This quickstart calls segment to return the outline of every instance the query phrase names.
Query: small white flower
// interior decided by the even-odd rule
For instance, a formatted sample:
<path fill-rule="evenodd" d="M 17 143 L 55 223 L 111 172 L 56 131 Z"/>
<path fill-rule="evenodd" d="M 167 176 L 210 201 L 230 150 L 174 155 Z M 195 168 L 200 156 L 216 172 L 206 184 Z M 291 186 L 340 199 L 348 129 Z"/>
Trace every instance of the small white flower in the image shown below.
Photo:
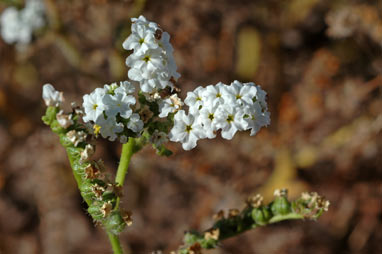
<path fill-rule="evenodd" d="M 190 114 L 188 115 L 185 114 L 184 110 L 180 110 L 175 114 L 174 119 L 174 126 L 170 132 L 169 135 L 170 140 L 176 142 L 181 142 L 184 150 L 190 150 L 196 146 L 198 139 L 205 138 L 206 136 L 204 132 L 203 127 L 195 120 L 194 116 Z"/>
<path fill-rule="evenodd" d="M 160 102 L 159 107 L 160 112 L 159 117 L 163 118 L 168 116 L 169 113 L 173 113 L 180 109 L 183 104 L 183 103 L 177 95 L 178 94 L 173 94 L 168 98 Z"/>
<path fill-rule="evenodd" d="M 127 50 L 134 50 L 136 54 L 143 54 L 149 49 L 153 49 L 158 48 L 158 45 L 155 38 L 154 33 L 150 28 L 144 25 L 136 25 L 136 27 L 132 33 L 123 43 L 123 48 Z"/>
<path fill-rule="evenodd" d="M 243 118 L 244 114 L 243 110 L 242 110 L 238 107 L 233 106 L 229 104 L 228 104 L 221 107 L 219 107 L 219 119 L 217 122 L 217 126 L 222 129 L 221 134 L 221 136 L 225 139 L 231 140 L 237 131 L 241 131 L 246 129 L 248 124 Z"/>
<path fill-rule="evenodd" d="M 160 49 L 149 49 L 151 50 L 147 50 L 144 54 L 136 54 L 134 53 L 129 56 L 126 60 L 126 65 L 132 68 L 134 68 L 140 70 L 143 79 L 147 79 L 151 77 L 153 72 L 160 71 L 165 68 L 163 64 L 163 62 Z M 135 80 L 138 81 L 140 80 Z"/>
<path fill-rule="evenodd" d="M 131 19 L 132 23 L 132 32 L 136 32 L 137 28 L 140 26 L 145 26 L 153 31 L 155 31 L 160 28 L 158 26 L 155 22 L 151 22 L 146 19 L 143 15 L 141 15 L 137 18 L 133 18 Z"/>
<path fill-rule="evenodd" d="M 83 106 L 85 113 L 84 117 L 83 118 L 84 122 L 94 121 L 94 122 L 101 116 L 103 116 L 103 111 L 105 110 L 105 106 L 103 102 L 103 97 L 104 97 L 106 93 L 105 89 L 101 88 L 98 88 L 90 94 L 85 94 L 83 97 Z"/>
<path fill-rule="evenodd" d="M 135 104 L 136 101 L 134 97 L 130 95 L 127 95 L 123 93 L 115 93 L 114 95 L 108 94 L 106 94 L 103 98 L 102 102 L 105 106 L 105 112 L 108 117 L 110 116 L 114 117 L 119 113 L 121 117 L 125 118 L 126 119 L 130 117 L 132 113 L 132 108 L 131 110 L 130 106 Z"/>
<path fill-rule="evenodd" d="M 184 99 L 185 104 L 189 106 L 189 109 L 192 114 L 195 114 L 202 108 L 204 100 L 203 99 L 203 94 L 205 90 L 206 89 L 200 86 L 195 89 L 195 90 L 191 92 L 187 92 L 187 95 L 185 101 Z"/>
<path fill-rule="evenodd" d="M 222 91 L 226 86 L 226 85 L 220 82 L 219 83 L 215 85 L 211 85 L 207 86 L 203 92 L 202 97 L 203 95 L 203 100 L 205 101 L 206 105 L 216 106 L 217 105 L 224 104 L 223 92 Z"/>
<path fill-rule="evenodd" d="M 104 116 L 100 116 L 95 123 L 100 126 L 100 134 L 101 134 L 103 138 L 109 138 L 110 141 L 114 141 L 117 137 L 117 134 L 123 131 L 123 127 L 124 128 L 122 123 L 117 123 L 115 117 L 108 117 L 107 120 Z"/>
<path fill-rule="evenodd" d="M 247 129 L 250 129 L 251 131 L 250 135 L 252 136 L 256 134 L 261 128 L 270 124 L 270 115 L 268 111 L 263 112 L 259 102 L 255 102 L 251 107 L 246 107 L 244 110 L 244 119 L 248 124 Z"/>
<path fill-rule="evenodd" d="M 202 125 L 207 137 L 210 139 L 216 137 L 217 124 L 219 120 L 222 116 L 219 116 L 220 113 L 221 115 L 221 111 L 217 110 L 219 106 L 214 106 L 210 105 L 202 108 L 199 112 L 198 120 Z"/>
<path fill-rule="evenodd" d="M 133 94 L 135 92 L 135 88 L 134 85 L 133 85 L 128 81 L 121 81 L 120 84 L 120 86 L 113 91 L 116 93 L 125 93 L 126 95 L 131 94 Z"/>
<path fill-rule="evenodd" d="M 222 90 L 223 97 L 232 102 L 235 102 L 241 105 L 247 104 L 249 105 L 253 104 L 253 98 L 255 98 L 257 91 L 257 89 L 254 83 L 247 83 L 243 84 L 235 79 L 234 83 L 233 81 L 230 86 L 225 86 Z"/>
<path fill-rule="evenodd" d="M 56 91 L 54 87 L 50 84 L 45 84 L 43 87 L 42 97 L 47 107 L 48 106 L 59 107 L 64 100 L 63 95 L 63 93 L 61 92 Z"/>
<path fill-rule="evenodd" d="M 144 124 L 142 120 L 140 118 L 139 114 L 135 113 L 133 113 L 129 119 L 129 122 L 127 123 L 127 127 L 131 130 L 136 133 L 139 133 L 143 128 Z"/>

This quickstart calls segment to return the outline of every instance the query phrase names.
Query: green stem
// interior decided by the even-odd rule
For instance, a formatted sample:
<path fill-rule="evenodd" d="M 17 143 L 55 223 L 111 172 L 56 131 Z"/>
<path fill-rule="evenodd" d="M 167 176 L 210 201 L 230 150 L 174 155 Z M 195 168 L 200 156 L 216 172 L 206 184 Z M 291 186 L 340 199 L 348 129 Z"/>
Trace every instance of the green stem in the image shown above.
<path fill-rule="evenodd" d="M 269 220 L 269 224 L 278 222 L 286 220 L 305 219 L 304 218 L 304 216 L 300 214 L 294 213 L 290 213 L 286 215 L 277 215 L 273 217 Z"/>
<path fill-rule="evenodd" d="M 109 240 L 111 244 L 114 254 L 123 254 L 123 252 L 122 248 L 120 244 L 119 237 L 116 235 L 109 232 L 107 232 L 107 234 L 109 238 Z"/>
<path fill-rule="evenodd" d="M 128 168 L 131 158 L 134 153 L 135 143 L 135 139 L 131 137 L 130 137 L 127 143 L 122 145 L 122 151 L 120 159 L 120 162 L 117 171 L 115 182 L 116 182 L 118 186 L 123 186 L 123 185 Z"/>
<path fill-rule="evenodd" d="M 118 167 L 115 181 L 118 186 L 123 186 L 126 174 L 127 174 L 128 167 L 130 163 L 132 155 L 134 154 L 135 148 L 135 139 L 131 137 L 130 137 L 127 143 L 122 145 L 122 149 L 119 166 Z M 110 241 L 114 254 L 123 254 L 123 251 L 121 246 L 120 243 L 118 235 L 113 234 L 109 232 L 107 232 Z M 120 201 L 120 198 L 117 198 L 116 208 L 114 209 L 118 209 Z"/>

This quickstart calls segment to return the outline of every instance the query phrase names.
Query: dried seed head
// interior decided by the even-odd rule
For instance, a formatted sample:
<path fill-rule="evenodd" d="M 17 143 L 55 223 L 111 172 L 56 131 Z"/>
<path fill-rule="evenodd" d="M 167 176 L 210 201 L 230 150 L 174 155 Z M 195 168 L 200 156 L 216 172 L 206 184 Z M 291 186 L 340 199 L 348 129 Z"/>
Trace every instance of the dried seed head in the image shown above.
<path fill-rule="evenodd" d="M 254 208 L 257 208 L 263 205 L 263 199 L 264 199 L 262 195 L 258 194 L 255 195 L 250 197 L 249 197 L 246 202 L 248 206 L 250 206 Z"/>
<path fill-rule="evenodd" d="M 229 209 L 228 213 L 228 217 L 231 218 L 236 216 L 240 214 L 238 213 L 240 213 L 238 209 Z"/>
<path fill-rule="evenodd" d="M 93 167 L 90 163 L 85 169 L 85 178 L 88 179 L 95 179 L 100 175 L 100 171 L 97 168 Z"/>
<path fill-rule="evenodd" d="M 172 103 L 176 109 L 180 109 L 183 105 L 183 103 L 180 98 L 179 98 L 177 94 L 174 94 L 170 96 L 170 99 Z"/>
<path fill-rule="evenodd" d="M 205 232 L 204 234 L 204 238 L 207 240 L 213 239 L 214 240 L 218 240 L 219 238 L 220 232 L 219 228 L 215 228 L 217 229 L 211 229 Z"/>
<path fill-rule="evenodd" d="M 92 191 L 96 197 L 97 198 L 101 200 L 102 199 L 102 195 L 105 191 L 105 188 L 97 184 L 93 184 L 95 185 L 92 185 Z"/>
<path fill-rule="evenodd" d="M 109 201 L 107 202 L 106 202 L 102 205 L 101 210 L 101 212 L 104 218 L 108 216 L 110 213 L 112 209 L 112 205 L 110 201 Z"/>
<path fill-rule="evenodd" d="M 61 110 L 57 113 L 56 117 L 57 121 L 58 121 L 59 125 L 65 129 L 66 129 L 75 123 L 73 121 L 72 119 L 72 115 L 63 114 L 65 113 L 63 112 L 65 111 Z"/>
<path fill-rule="evenodd" d="M 117 197 L 122 197 L 123 195 L 122 188 L 123 187 L 116 184 L 112 184 L 111 186 L 112 190 L 112 192 L 116 194 Z"/>
<path fill-rule="evenodd" d="M 139 112 L 140 117 L 143 122 L 146 123 L 152 118 L 154 114 L 153 113 L 146 104 Z"/>
<path fill-rule="evenodd" d="M 84 162 L 89 160 L 94 153 L 95 151 L 94 146 L 90 144 L 88 144 L 84 147 L 86 148 L 81 152 L 80 162 Z"/>
<path fill-rule="evenodd" d="M 216 221 L 223 219 L 224 219 L 224 212 L 223 210 L 219 210 L 216 214 L 213 215 L 213 219 Z"/>
<path fill-rule="evenodd" d="M 288 195 L 288 190 L 285 188 L 281 189 L 276 189 L 274 192 L 274 196 L 277 197 L 287 197 Z"/>
<path fill-rule="evenodd" d="M 188 254 L 202 254 L 201 250 L 202 252 L 202 249 L 200 243 L 197 242 L 195 243 L 188 248 Z"/>
<path fill-rule="evenodd" d="M 76 146 L 80 143 L 85 141 L 87 136 L 87 134 L 83 131 L 70 130 L 66 135 L 69 140 Z"/>
<path fill-rule="evenodd" d="M 125 222 L 127 226 L 131 226 L 133 222 L 132 219 L 132 212 L 130 211 L 121 211 L 121 213 L 122 217 Z"/>
<path fill-rule="evenodd" d="M 328 211 L 329 205 L 330 207 L 330 202 L 323 197 L 319 195 L 318 194 L 316 200 L 315 198 L 316 207 L 320 209 L 323 209 L 324 211 Z"/>
<path fill-rule="evenodd" d="M 154 37 L 155 35 L 155 39 L 160 40 L 162 36 L 163 31 L 161 29 L 157 29 L 155 32 Z"/>

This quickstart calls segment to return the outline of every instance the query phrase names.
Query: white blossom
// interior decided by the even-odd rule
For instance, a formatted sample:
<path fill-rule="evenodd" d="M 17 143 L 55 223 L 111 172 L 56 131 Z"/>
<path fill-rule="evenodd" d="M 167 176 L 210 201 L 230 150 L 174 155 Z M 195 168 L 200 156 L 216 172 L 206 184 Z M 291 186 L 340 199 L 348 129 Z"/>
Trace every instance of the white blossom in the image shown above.
<path fill-rule="evenodd" d="M 222 90 L 223 97 L 230 101 L 238 103 L 242 105 L 245 104 L 253 104 L 253 98 L 255 98 L 257 90 L 254 84 L 255 83 L 247 83 L 243 84 L 236 80 L 229 86 L 225 86 Z"/>
<path fill-rule="evenodd" d="M 174 119 L 174 126 L 170 132 L 169 137 L 171 141 L 181 142 L 184 150 L 190 150 L 196 146 L 198 139 L 205 138 L 205 134 L 201 125 L 195 120 L 194 116 L 190 114 L 186 115 L 184 110 L 180 110 L 175 114 Z"/>
<path fill-rule="evenodd" d="M 163 118 L 168 116 L 169 113 L 173 113 L 180 109 L 183 104 L 183 103 L 177 95 L 178 94 L 173 94 L 168 98 L 160 102 L 159 107 L 160 112 L 159 117 Z"/>
<path fill-rule="evenodd" d="M 102 99 L 102 102 L 105 106 L 105 112 L 108 117 L 110 116 L 114 117 L 119 113 L 121 117 L 125 118 L 126 119 L 130 117 L 132 113 L 132 109 L 129 107 L 137 102 L 136 101 L 134 97 L 130 95 L 126 95 L 125 93 L 115 93 L 114 95 L 110 94 L 105 94 Z"/>
<path fill-rule="evenodd" d="M 223 93 L 223 89 L 228 86 L 220 82 L 218 84 L 214 85 L 210 85 L 205 88 L 202 94 L 203 99 L 206 103 L 211 105 L 213 107 L 224 103 Z"/>
<path fill-rule="evenodd" d="M 218 114 L 221 114 L 221 112 L 217 110 L 219 106 L 215 106 L 209 105 L 208 106 L 204 106 L 199 112 L 198 120 L 202 125 L 204 130 L 207 137 L 211 139 L 216 137 L 217 124 L 219 120 L 222 117 Z"/>
<path fill-rule="evenodd" d="M 83 97 L 83 107 L 85 112 L 85 116 L 83 118 L 84 122 L 87 122 L 91 121 L 96 122 L 99 117 L 104 115 L 103 114 L 103 113 L 106 108 L 105 104 L 103 102 L 103 97 L 104 97 L 106 93 L 105 89 L 101 88 L 97 88 L 90 94 L 85 94 Z"/>
<path fill-rule="evenodd" d="M 50 84 L 45 84 L 43 87 L 42 97 L 47 107 L 48 106 L 59 107 L 64 100 L 63 95 L 63 93 L 55 90 L 55 88 Z"/>
<path fill-rule="evenodd" d="M 135 50 L 137 54 L 141 54 L 146 52 L 149 49 L 155 49 L 159 46 L 156 42 L 154 33 L 150 31 L 148 31 L 150 28 L 146 26 L 142 25 L 135 25 L 136 28 L 135 28 L 133 33 L 123 42 L 123 48 L 127 50 Z"/>
<path fill-rule="evenodd" d="M 106 118 L 104 116 L 100 116 L 95 123 L 96 123 L 96 125 L 100 126 L 100 134 L 101 134 L 103 138 L 107 138 L 111 141 L 113 141 L 117 138 L 117 134 L 123 131 L 123 127 L 124 128 L 122 123 L 118 123 L 116 122 L 116 118 L 111 116 Z"/>
<path fill-rule="evenodd" d="M 133 113 L 129 119 L 129 122 L 127 123 L 127 127 L 131 130 L 136 133 L 139 133 L 143 128 L 144 124 L 142 120 L 140 118 L 139 114 L 135 113 L 134 114 Z"/>
<path fill-rule="evenodd" d="M 189 106 L 189 109 L 192 114 L 195 114 L 202 108 L 204 100 L 203 95 L 205 88 L 204 88 L 200 86 L 193 91 L 189 92 L 187 92 L 187 96 L 185 100 L 184 101 L 187 106 Z"/>
<path fill-rule="evenodd" d="M 236 106 L 227 104 L 222 107 L 219 108 L 220 114 L 219 119 L 217 125 L 221 130 L 221 136 L 225 139 L 231 140 L 237 131 L 240 130 L 240 131 L 245 130 L 248 124 L 243 118 L 244 114 L 243 110 L 239 107 L 234 107 Z"/>

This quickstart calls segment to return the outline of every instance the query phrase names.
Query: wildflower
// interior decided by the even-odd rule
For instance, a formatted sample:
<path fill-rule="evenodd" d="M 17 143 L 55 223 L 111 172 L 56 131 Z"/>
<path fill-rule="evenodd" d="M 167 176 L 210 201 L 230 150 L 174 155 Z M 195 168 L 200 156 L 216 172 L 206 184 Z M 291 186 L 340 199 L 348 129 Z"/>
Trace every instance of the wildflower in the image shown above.
<path fill-rule="evenodd" d="M 195 147 L 198 139 L 206 137 L 201 125 L 196 121 L 194 116 L 190 114 L 188 115 L 185 114 L 184 110 L 180 110 L 174 117 L 174 126 L 169 134 L 170 141 L 181 142 L 184 150 L 189 150 Z"/>
<path fill-rule="evenodd" d="M 142 120 L 140 118 L 139 114 L 135 113 L 134 114 L 133 113 L 129 119 L 129 122 L 127 124 L 127 128 L 128 128 L 133 131 L 133 132 L 138 133 L 143 129 L 144 124 Z"/>
<path fill-rule="evenodd" d="M 97 119 L 96 124 L 100 126 L 100 133 L 103 138 L 107 138 L 111 141 L 113 141 L 117 138 L 117 134 L 122 132 L 124 128 L 122 123 L 117 123 L 116 118 L 113 116 L 108 117 L 106 118 L 102 115 Z"/>
<path fill-rule="evenodd" d="M 228 101 L 236 103 L 240 105 L 247 104 L 251 105 L 252 103 L 253 105 L 253 98 L 256 96 L 257 90 L 253 83 L 247 83 L 243 84 L 235 79 L 234 83 L 233 81 L 230 86 L 224 86 L 222 89 L 222 96 L 228 100 Z"/>
<path fill-rule="evenodd" d="M 83 97 L 83 106 L 85 113 L 85 117 L 84 115 L 83 120 L 86 122 L 93 121 L 95 122 L 102 114 L 103 116 L 103 112 L 106 108 L 106 106 L 103 102 L 103 97 L 104 97 L 106 93 L 104 89 L 102 88 L 98 88 L 90 94 L 85 94 Z"/>
<path fill-rule="evenodd" d="M 159 117 L 163 118 L 168 116 L 169 113 L 173 113 L 180 109 L 183 104 L 183 103 L 177 95 L 178 94 L 173 94 L 168 98 L 164 100 L 161 101 L 159 105 L 160 111 Z"/>
<path fill-rule="evenodd" d="M 184 101 L 187 106 L 189 106 L 190 110 L 191 113 L 194 114 L 197 112 L 202 108 L 204 100 L 203 99 L 204 95 L 203 97 L 204 88 L 200 86 L 193 91 L 187 92 L 187 96 L 185 100 Z"/>
<path fill-rule="evenodd" d="M 119 113 L 121 117 L 127 119 L 131 116 L 132 112 L 132 110 L 130 106 L 135 104 L 136 102 L 135 98 L 130 95 L 125 94 L 127 93 L 116 92 L 114 95 L 110 94 L 106 94 L 103 96 L 102 103 L 103 104 L 105 108 L 105 112 L 108 117 L 114 117 Z"/>
<path fill-rule="evenodd" d="M 59 107 L 64 100 L 63 95 L 63 93 L 61 92 L 56 91 L 54 87 L 50 84 L 45 84 L 43 87 L 43 91 L 42 96 L 44 101 L 47 107 L 48 106 Z"/>
<path fill-rule="evenodd" d="M 219 113 L 219 119 L 217 123 L 217 126 L 222 129 L 221 136 L 225 139 L 231 140 L 237 131 L 241 130 L 239 131 L 245 130 L 248 125 L 244 118 L 243 119 L 244 114 L 243 110 L 239 107 L 237 107 L 233 106 L 229 104 L 223 106 L 219 108 L 220 112 Z"/>

